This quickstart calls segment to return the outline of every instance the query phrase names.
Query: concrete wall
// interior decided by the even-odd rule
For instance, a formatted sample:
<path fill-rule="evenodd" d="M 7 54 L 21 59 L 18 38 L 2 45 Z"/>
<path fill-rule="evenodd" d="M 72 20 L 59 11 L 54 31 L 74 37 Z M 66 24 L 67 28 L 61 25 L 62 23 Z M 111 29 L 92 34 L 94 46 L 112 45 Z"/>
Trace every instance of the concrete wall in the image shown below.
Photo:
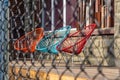
<path fill-rule="evenodd" d="M 115 10 L 115 19 L 114 32 L 115 30 L 114 39 L 115 39 L 114 44 L 114 52 L 116 59 L 116 66 L 120 66 L 120 0 L 115 0 L 115 5 L 114 10 L 115 8 L 114 12 Z M 119 63 L 119 64 L 118 65 L 118 63 Z"/>
<path fill-rule="evenodd" d="M 113 55 L 114 57 L 113 53 L 114 55 L 114 45 L 113 47 L 114 43 L 114 38 L 113 40 L 114 36 L 112 35 L 106 35 L 102 36 L 92 36 L 89 41 L 88 41 L 86 46 L 85 47 L 85 51 L 84 49 L 85 53 L 86 53 L 90 56 L 87 58 L 91 66 L 92 65 L 98 65 L 109 66 L 113 66 L 115 63 L 113 57 L 114 59 Z"/>
<path fill-rule="evenodd" d="M 114 21 L 115 19 L 114 24 L 114 34 L 112 35 L 92 36 L 85 47 L 84 51 L 80 54 L 81 59 L 84 60 L 86 58 L 85 62 L 86 64 L 95 65 L 111 66 L 118 66 L 119 61 L 118 63 L 119 60 L 120 62 L 120 0 L 114 0 L 114 16 L 115 14 Z"/>
<path fill-rule="evenodd" d="M 91 37 L 88 41 L 83 50 L 84 51 L 80 53 L 79 56 L 79 60 L 78 60 L 78 56 L 74 56 L 73 61 L 74 61 L 73 64 L 75 61 L 80 61 L 82 65 L 83 64 L 86 64 L 92 66 L 99 66 L 97 65 L 106 66 L 115 66 L 114 55 L 114 35 L 105 35 L 103 36 L 91 36 Z"/>

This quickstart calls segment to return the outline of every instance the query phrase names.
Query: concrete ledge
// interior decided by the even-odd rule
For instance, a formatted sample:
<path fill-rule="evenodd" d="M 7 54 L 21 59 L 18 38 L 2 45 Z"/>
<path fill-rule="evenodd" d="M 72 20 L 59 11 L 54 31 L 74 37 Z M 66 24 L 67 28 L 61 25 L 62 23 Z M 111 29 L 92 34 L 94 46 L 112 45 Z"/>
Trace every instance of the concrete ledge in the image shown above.
<path fill-rule="evenodd" d="M 60 75 L 53 73 L 49 73 L 49 75 L 47 75 L 47 73 L 43 71 L 39 71 L 39 72 L 35 70 L 31 69 L 29 71 L 23 68 L 24 69 L 21 69 L 17 67 L 13 68 L 15 67 L 10 67 L 9 70 L 9 76 L 10 76 L 9 80 L 17 80 L 15 79 L 19 80 L 23 80 L 23 79 L 27 80 L 31 79 L 30 80 L 60 80 L 60 79 L 59 79 Z M 75 80 L 74 78 L 75 77 L 63 75 L 61 78 L 61 79 L 62 80 Z M 77 78 L 76 80 L 87 80 L 86 78 Z M 37 75 L 37 79 L 36 77 Z M 26 75 L 27 74 L 29 75 Z"/>

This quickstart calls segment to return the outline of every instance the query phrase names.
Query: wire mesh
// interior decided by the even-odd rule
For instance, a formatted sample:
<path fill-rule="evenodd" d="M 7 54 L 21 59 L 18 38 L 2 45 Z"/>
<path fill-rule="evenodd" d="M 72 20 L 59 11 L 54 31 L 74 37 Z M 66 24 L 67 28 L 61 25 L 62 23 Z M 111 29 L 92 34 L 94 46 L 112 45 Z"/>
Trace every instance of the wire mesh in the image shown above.
<path fill-rule="evenodd" d="M 119 21 L 120 13 L 119 7 L 120 1 L 118 0 L 0 0 L 0 80 L 120 80 L 120 53 L 119 44 L 120 40 L 119 36 L 120 32 L 120 25 Z M 61 49 L 60 44 L 67 39 L 68 39 L 66 46 L 70 45 L 77 42 L 84 34 L 80 33 L 75 36 L 70 36 L 72 33 L 81 31 L 87 26 L 91 24 L 97 24 L 95 29 L 90 36 L 90 38 L 86 40 L 86 44 L 82 48 L 81 52 L 76 55 L 74 53 L 76 48 L 75 44 L 71 54 L 68 54 L 69 52 L 58 51 L 57 45 Z M 67 33 L 68 34 L 64 34 L 62 30 L 56 35 L 56 31 L 67 26 L 71 26 L 70 32 L 69 29 Z M 37 44 L 41 41 L 40 49 L 44 43 L 47 50 L 46 52 L 37 50 Z M 23 51 L 14 47 L 17 40 L 19 42 L 16 47 L 24 48 L 25 45 L 28 51 Z M 53 47 L 58 54 L 50 54 Z M 38 32 L 35 30 L 39 28 L 43 29 Z M 60 42 L 59 39 L 61 39 L 61 33 L 64 37 Z M 39 39 L 37 38 L 39 35 L 43 35 Z M 31 32 L 32 32 L 30 36 L 26 35 Z M 48 37 L 49 35 L 52 35 L 49 40 Z M 24 36 L 24 40 L 19 39 Z M 34 48 L 30 46 L 34 44 Z M 46 49 L 43 46 L 42 49 Z M 52 43 L 57 43 L 55 45 Z M 51 45 L 53 46 L 51 49 Z M 46 41 L 43 40 L 46 39 Z"/>

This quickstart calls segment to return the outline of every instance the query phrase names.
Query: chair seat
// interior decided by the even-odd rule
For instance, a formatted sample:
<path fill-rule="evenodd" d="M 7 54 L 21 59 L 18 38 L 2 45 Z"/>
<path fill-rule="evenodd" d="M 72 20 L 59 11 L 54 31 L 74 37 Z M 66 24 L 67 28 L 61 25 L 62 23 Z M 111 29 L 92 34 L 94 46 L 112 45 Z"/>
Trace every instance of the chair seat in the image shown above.
<path fill-rule="evenodd" d="M 70 31 L 71 27 L 72 26 L 65 26 L 67 27 L 63 27 L 59 29 L 52 32 L 45 36 L 44 37 L 38 44 L 36 47 L 36 50 L 41 51 L 39 52 L 45 53 L 58 54 L 58 50 L 56 48 L 57 45 L 59 44 L 66 38 Z"/>
<path fill-rule="evenodd" d="M 57 51 L 56 46 L 59 44 L 57 43 L 55 44 L 50 46 L 50 50 L 48 47 L 41 48 L 40 47 L 38 51 L 42 52 L 43 53 L 49 53 L 47 52 L 51 53 L 56 54 L 58 53 L 58 49 Z"/>
<path fill-rule="evenodd" d="M 68 37 L 57 46 L 57 50 L 61 52 L 64 52 L 77 55 L 80 54 L 80 53 L 83 49 L 87 41 L 96 27 L 96 24 L 91 24 L 89 25 L 84 27 L 82 31 L 78 31 L 74 33 L 69 35 L 70 36 L 66 36 Z"/>
<path fill-rule="evenodd" d="M 31 53 L 35 51 L 35 48 L 38 43 L 43 37 L 44 33 L 43 32 L 43 28 L 37 28 L 33 31 L 29 32 L 21 37 L 15 41 L 14 46 L 15 50 L 17 50 L 25 52 L 31 52 Z"/>

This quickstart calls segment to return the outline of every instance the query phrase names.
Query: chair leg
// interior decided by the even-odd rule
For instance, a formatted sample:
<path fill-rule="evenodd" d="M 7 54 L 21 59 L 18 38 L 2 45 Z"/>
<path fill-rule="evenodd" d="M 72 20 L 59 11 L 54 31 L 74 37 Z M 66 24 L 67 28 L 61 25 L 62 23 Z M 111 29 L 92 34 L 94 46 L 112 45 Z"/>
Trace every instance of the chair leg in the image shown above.
<path fill-rule="evenodd" d="M 59 56 L 58 67 L 60 63 L 61 65 L 61 61 L 64 60 L 63 54 L 61 55 L 59 55 Z M 60 52 L 60 54 L 61 54 L 61 53 Z"/>

